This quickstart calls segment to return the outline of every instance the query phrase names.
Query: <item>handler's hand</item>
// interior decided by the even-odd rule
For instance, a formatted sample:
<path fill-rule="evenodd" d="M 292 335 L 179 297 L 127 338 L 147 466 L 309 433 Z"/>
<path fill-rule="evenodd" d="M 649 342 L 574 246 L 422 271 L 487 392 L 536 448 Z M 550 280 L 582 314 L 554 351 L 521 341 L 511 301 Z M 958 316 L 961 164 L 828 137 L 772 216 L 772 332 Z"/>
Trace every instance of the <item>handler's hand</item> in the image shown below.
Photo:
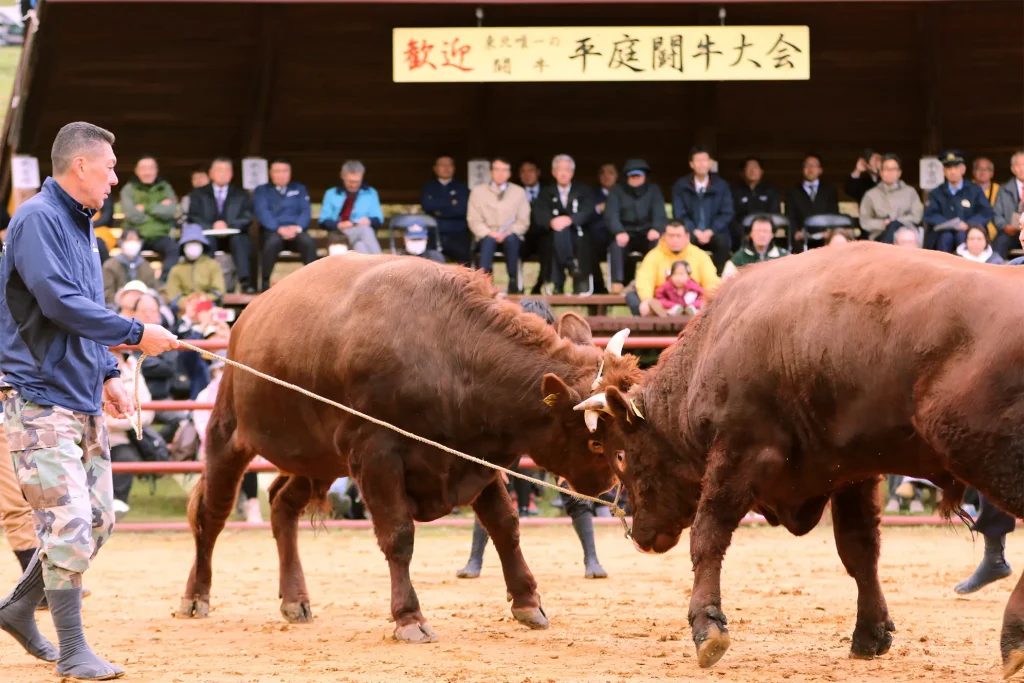
<path fill-rule="evenodd" d="M 120 378 L 112 378 L 104 383 L 103 396 L 103 402 L 102 406 L 104 411 L 111 416 L 118 419 L 123 419 L 129 417 L 135 413 L 136 406 L 133 398 L 129 396 Z"/>
<path fill-rule="evenodd" d="M 138 347 L 148 356 L 153 356 L 158 355 L 164 352 L 178 348 L 178 342 L 177 337 L 161 326 L 154 324 L 145 324 L 144 331 Z"/>

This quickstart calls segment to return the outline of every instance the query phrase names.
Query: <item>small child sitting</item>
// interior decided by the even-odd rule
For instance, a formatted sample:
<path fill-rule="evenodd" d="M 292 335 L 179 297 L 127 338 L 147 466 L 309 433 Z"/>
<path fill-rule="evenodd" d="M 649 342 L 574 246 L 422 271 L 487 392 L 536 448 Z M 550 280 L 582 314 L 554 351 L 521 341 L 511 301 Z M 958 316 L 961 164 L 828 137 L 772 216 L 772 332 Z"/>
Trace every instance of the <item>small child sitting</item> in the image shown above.
<path fill-rule="evenodd" d="M 665 316 L 694 315 L 701 309 L 704 299 L 704 289 L 690 277 L 691 268 L 687 261 L 679 260 L 672 264 L 668 278 L 655 292 L 655 300 L 652 304 L 651 309 L 657 315 Z"/>

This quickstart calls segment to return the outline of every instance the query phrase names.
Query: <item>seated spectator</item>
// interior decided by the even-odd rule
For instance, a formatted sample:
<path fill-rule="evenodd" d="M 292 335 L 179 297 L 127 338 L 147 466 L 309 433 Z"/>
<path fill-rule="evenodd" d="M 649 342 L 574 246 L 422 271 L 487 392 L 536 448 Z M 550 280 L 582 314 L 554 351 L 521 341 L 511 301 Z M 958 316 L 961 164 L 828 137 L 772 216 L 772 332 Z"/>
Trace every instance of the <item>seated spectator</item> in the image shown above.
<path fill-rule="evenodd" d="M 469 193 L 468 187 L 461 181 L 454 179 L 455 167 L 454 160 L 449 156 L 441 156 L 436 159 L 433 169 L 435 177 L 424 185 L 421 192 L 421 205 L 423 212 L 435 217 L 438 224 L 438 235 L 442 254 L 454 262 L 467 267 L 471 265 L 472 255 L 472 240 L 466 218 Z"/>
<path fill-rule="evenodd" d="M 859 209 L 860 226 L 871 239 L 892 244 L 894 233 L 901 227 L 919 228 L 923 213 L 923 205 L 916 189 L 905 184 L 901 179 L 902 167 L 900 158 L 894 154 L 888 154 L 883 157 L 880 173 L 881 181 L 863 195 Z"/>
<path fill-rule="evenodd" d="M 518 280 L 519 257 L 521 245 L 530 223 L 530 203 L 522 187 L 510 183 L 511 167 L 506 159 L 498 157 L 491 161 L 491 182 L 474 187 L 469 196 L 467 217 L 469 228 L 479 242 L 479 267 L 489 275 L 493 275 L 493 261 L 499 245 L 504 253 L 508 275 L 508 294 L 522 294 L 522 284 Z"/>
<path fill-rule="evenodd" d="M 812 216 L 834 214 L 839 214 L 837 191 L 835 187 L 820 181 L 823 170 L 820 157 L 815 154 L 806 155 L 803 164 L 803 182 L 799 185 L 790 188 L 786 195 L 786 214 L 796 241 L 803 242 L 803 229 L 805 221 Z M 820 246 L 823 235 L 808 235 L 809 247 Z"/>
<path fill-rule="evenodd" d="M 206 167 L 199 166 L 194 168 L 191 173 L 191 188 L 194 190 L 209 185 L 210 180 Z M 187 219 L 190 203 L 190 195 L 188 194 L 180 200 L 180 213 L 182 221 Z"/>
<path fill-rule="evenodd" d="M 594 294 L 607 294 L 608 292 L 602 268 L 603 263 L 607 257 L 609 248 L 612 238 L 607 226 L 604 214 L 609 194 L 618 181 L 618 171 L 614 163 L 604 163 L 599 170 L 598 184 L 593 190 L 594 194 L 595 214 L 588 229 L 592 243 L 592 250 L 589 268 L 589 272 L 593 274 Z"/>
<path fill-rule="evenodd" d="M 711 258 L 701 249 L 691 243 L 690 234 L 681 222 L 673 220 L 667 224 L 664 235 L 655 248 L 647 254 L 637 270 L 635 288 L 626 292 L 626 301 L 634 315 L 649 315 L 656 290 L 667 280 L 673 263 L 685 259 L 691 268 L 690 277 L 707 292 L 711 292 L 719 284 L 720 280 Z"/>
<path fill-rule="evenodd" d="M 120 253 L 104 263 L 102 268 L 105 298 L 107 305 L 114 304 L 115 295 L 129 282 L 136 281 L 142 281 L 147 288 L 155 288 L 157 280 L 153 268 L 141 255 L 143 243 L 141 235 L 136 228 L 125 228 L 122 232 L 120 245 L 121 249 Z"/>
<path fill-rule="evenodd" d="M 592 189 L 583 184 L 573 182 L 576 162 L 569 155 L 561 154 L 554 157 L 552 164 L 553 183 L 543 188 L 533 203 L 532 220 L 535 225 L 540 225 L 546 232 L 552 247 L 553 267 L 550 275 L 555 293 L 563 294 L 567 270 L 573 278 L 573 293 L 580 294 L 588 291 L 592 245 L 589 226 L 595 214 Z"/>
<path fill-rule="evenodd" d="M 736 252 L 723 270 L 722 279 L 734 276 L 744 266 L 758 262 L 772 260 L 788 254 L 788 250 L 774 246 L 774 226 L 770 218 L 766 214 L 753 219 L 750 228 L 750 233 L 743 246 Z"/>
<path fill-rule="evenodd" d="M 542 288 L 552 281 L 551 275 L 553 264 L 553 241 L 547 217 L 532 214 L 542 188 L 540 166 L 532 159 L 524 159 L 519 164 L 517 174 L 518 183 L 524 190 L 531 208 L 531 220 L 520 248 L 520 259 L 525 260 L 535 259 L 539 264 L 538 277 L 531 291 L 532 296 L 542 294 Z"/>
<path fill-rule="evenodd" d="M 134 442 L 134 431 L 138 422 L 138 416 L 116 418 L 104 413 L 104 420 L 108 433 L 109 454 L 111 462 L 139 462 L 143 460 L 142 454 Z M 152 400 L 144 375 L 140 377 L 137 393 L 135 383 L 137 361 L 135 357 L 121 353 L 116 354 L 120 379 L 129 397 L 137 397 L 141 404 Z M 131 510 L 128 502 L 135 475 L 116 472 L 113 476 L 114 501 L 113 506 L 115 518 L 119 519 Z M 141 422 L 144 428 L 153 424 L 155 413 L 149 410 L 141 410 Z"/>
<path fill-rule="evenodd" d="M 1007 263 L 999 254 L 995 253 L 989 243 L 987 226 L 970 226 L 966 232 L 965 242 L 957 247 L 956 254 L 973 262 L 1001 265 Z"/>
<path fill-rule="evenodd" d="M 342 165 L 340 176 L 343 184 L 328 189 L 323 199 L 319 221 L 322 227 L 329 231 L 341 231 L 347 238 L 351 249 L 364 254 L 380 254 L 382 251 L 375 232 L 383 223 L 383 215 L 377 190 L 364 183 L 365 167 L 359 160 L 349 160 Z"/>
<path fill-rule="evenodd" d="M 989 203 L 994 208 L 1000 184 L 993 182 L 994 172 L 994 165 L 990 158 L 984 157 L 977 157 L 972 164 L 972 180 L 982 191 Z M 998 232 L 994 222 L 990 222 L 988 225 L 990 243 L 996 238 Z"/>
<path fill-rule="evenodd" d="M 270 182 L 255 188 L 253 202 L 255 215 L 262 229 L 262 290 L 269 289 L 272 272 L 281 251 L 287 249 L 299 251 L 304 265 L 317 260 L 317 248 L 315 240 L 306 232 L 311 220 L 311 204 L 307 189 L 303 184 L 292 181 L 292 169 L 289 160 L 278 158 L 272 161 L 269 168 Z"/>
<path fill-rule="evenodd" d="M 648 182 L 649 166 L 643 159 L 629 159 L 624 166 L 625 183 L 615 185 L 609 194 L 604 214 L 605 224 L 613 239 L 609 247 L 611 271 L 612 294 L 622 293 L 626 282 L 626 256 L 634 251 L 646 254 L 656 247 L 668 221 L 663 194 L 658 186 Z M 647 299 L 653 297 L 653 286 Z"/>
<path fill-rule="evenodd" d="M 893 244 L 899 247 L 910 248 L 921 248 L 921 234 L 920 230 L 908 227 L 901 227 L 896 230 L 894 235 Z"/>
<path fill-rule="evenodd" d="M 846 244 L 854 240 L 854 236 L 851 230 L 843 228 L 838 228 L 827 231 L 825 242 L 825 246 L 840 245 Z"/>
<path fill-rule="evenodd" d="M 673 262 L 668 279 L 656 290 L 654 299 L 650 303 L 650 309 L 654 314 L 662 317 L 666 316 L 695 315 L 702 307 L 704 300 L 704 289 L 690 277 L 691 267 L 685 260 Z"/>
<path fill-rule="evenodd" d="M 709 150 L 702 146 L 693 146 L 689 154 L 689 163 L 692 173 L 679 179 L 672 188 L 673 218 L 682 222 L 691 234 L 691 242 L 706 251 L 710 251 L 716 267 L 720 273 L 729 259 L 732 249 L 732 239 L 730 227 L 734 214 L 733 198 L 728 183 L 719 177 L 710 173 L 711 159 Z"/>
<path fill-rule="evenodd" d="M 94 232 L 97 238 L 97 243 L 101 256 L 101 263 L 105 263 L 109 256 L 109 251 L 117 246 L 117 238 L 113 231 L 114 198 L 111 194 L 104 200 L 101 209 L 92 216 Z M 7 222 L 3 224 L 5 228 L 10 219 L 8 215 Z M 6 207 L 2 207 L 6 213 Z"/>
<path fill-rule="evenodd" d="M 854 170 L 846 180 L 844 184 L 844 190 L 855 202 L 861 202 L 866 193 L 878 184 L 880 177 L 880 172 L 882 161 L 882 155 L 871 150 L 865 150 L 864 155 L 857 160 Z"/>
<path fill-rule="evenodd" d="M 345 254 L 351 251 L 347 237 L 341 231 L 332 231 L 328 233 L 328 256 Z"/>
<path fill-rule="evenodd" d="M 143 239 L 143 248 L 158 252 L 162 258 L 161 282 L 165 282 L 171 269 L 178 260 L 178 247 L 170 234 L 178 208 L 178 202 L 175 192 L 169 183 L 160 177 L 156 159 L 148 155 L 140 158 L 136 164 L 134 176 L 125 184 L 120 194 L 120 205 L 124 215 L 122 227 L 135 227 Z"/>
<path fill-rule="evenodd" d="M 1004 258 L 1008 258 L 1010 249 L 1017 248 L 1020 229 L 1020 218 L 1024 208 L 1024 151 L 1018 151 L 1011 156 L 1010 166 L 1013 177 L 1003 184 L 997 194 L 994 208 L 994 222 L 997 233 L 992 242 L 992 248 Z"/>
<path fill-rule="evenodd" d="M 219 157 L 211 164 L 209 172 L 211 183 L 193 190 L 190 194 L 189 207 L 187 222 L 199 225 L 204 230 L 239 231 L 232 235 L 223 234 L 205 242 L 208 255 L 213 256 L 217 249 L 226 250 L 225 246 L 229 247 L 239 282 L 243 291 L 250 294 L 256 291 L 250 272 L 250 261 L 251 245 L 248 231 L 253 219 L 252 199 L 247 191 L 231 183 L 233 176 L 233 161 L 226 157 Z"/>
<path fill-rule="evenodd" d="M 748 216 L 760 214 L 781 214 L 781 197 L 778 189 L 764 180 L 763 166 L 757 157 L 747 157 L 741 166 L 742 182 L 734 187 L 732 192 L 734 203 L 734 217 L 731 229 L 732 243 L 734 250 L 739 250 L 745 239 L 747 230 L 741 225 Z"/>
<path fill-rule="evenodd" d="M 995 217 L 992 209 L 980 188 L 964 178 L 966 168 L 963 154 L 957 150 L 950 150 L 940 155 L 946 182 L 937 187 L 930 192 L 923 219 L 930 227 L 926 247 L 952 254 L 958 246 L 964 243 L 967 229 L 971 226 L 985 227 Z"/>
<path fill-rule="evenodd" d="M 424 226 L 417 224 L 412 224 L 405 231 L 403 237 L 404 253 L 407 255 L 419 256 L 439 263 L 444 264 L 445 260 L 440 251 L 428 249 L 429 243 L 429 232 Z"/>
<path fill-rule="evenodd" d="M 175 304 L 180 297 L 197 292 L 202 292 L 218 300 L 225 294 L 224 276 L 219 264 L 205 252 L 210 243 L 199 224 L 186 224 L 182 229 L 180 242 L 184 258 L 172 268 L 167 281 L 166 292 L 169 299 Z"/>

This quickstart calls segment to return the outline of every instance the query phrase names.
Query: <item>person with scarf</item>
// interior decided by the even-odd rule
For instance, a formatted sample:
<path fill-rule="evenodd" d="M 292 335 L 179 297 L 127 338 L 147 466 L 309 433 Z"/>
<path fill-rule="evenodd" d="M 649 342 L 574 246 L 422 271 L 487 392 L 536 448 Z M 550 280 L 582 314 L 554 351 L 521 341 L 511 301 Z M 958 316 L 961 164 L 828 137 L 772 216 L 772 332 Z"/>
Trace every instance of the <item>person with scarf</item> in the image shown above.
<path fill-rule="evenodd" d="M 956 254 L 970 261 L 1000 265 L 1005 264 L 1005 260 L 998 254 L 994 252 L 989 242 L 989 234 L 986 226 L 972 226 L 967 230 L 965 242 L 956 248 Z"/>

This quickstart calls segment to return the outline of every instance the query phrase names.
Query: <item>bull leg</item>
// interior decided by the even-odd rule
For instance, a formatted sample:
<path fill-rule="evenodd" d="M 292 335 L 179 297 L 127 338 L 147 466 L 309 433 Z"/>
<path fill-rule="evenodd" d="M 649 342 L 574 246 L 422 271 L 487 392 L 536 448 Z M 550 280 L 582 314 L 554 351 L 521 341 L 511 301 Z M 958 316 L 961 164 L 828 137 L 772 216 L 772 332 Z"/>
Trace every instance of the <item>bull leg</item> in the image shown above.
<path fill-rule="evenodd" d="M 298 551 L 298 521 L 312 497 L 312 481 L 304 477 L 277 477 L 270 490 L 272 532 L 277 543 L 279 558 L 279 596 L 282 600 L 281 613 L 289 623 L 313 623 L 313 617 L 309 596 Z"/>
<path fill-rule="evenodd" d="M 727 458 L 725 448 L 717 442 L 709 455 L 709 465 L 702 494 L 690 536 L 694 581 L 688 613 L 688 617 L 697 651 L 699 665 L 704 668 L 714 665 L 726 652 L 730 644 L 726 617 L 721 608 L 720 576 L 722 563 L 732 535 L 755 500 L 754 488 L 749 477 L 733 468 Z"/>
<path fill-rule="evenodd" d="M 845 487 L 831 496 L 834 535 L 839 556 L 849 575 L 855 580 L 858 592 L 857 618 L 851 646 L 851 657 L 869 659 L 886 653 L 890 648 L 895 627 L 889 616 L 886 603 L 878 577 L 878 563 L 880 551 L 880 512 L 877 494 L 877 477 Z"/>
<path fill-rule="evenodd" d="M 189 521 L 195 538 L 196 550 L 195 560 L 187 582 L 185 592 L 175 616 L 179 618 L 208 617 L 210 609 L 210 589 L 212 581 L 212 554 L 215 543 L 234 505 L 242 477 L 253 456 L 236 447 L 233 436 L 223 439 L 221 430 L 210 427 L 208 432 L 206 469 L 201 482 L 195 487 L 189 505 Z"/>
<path fill-rule="evenodd" d="M 512 602 L 512 613 L 516 620 L 535 629 L 547 629 L 549 623 L 536 590 L 537 584 L 524 559 L 519 542 L 518 517 L 506 487 L 496 478 L 486 486 L 473 503 L 473 508 L 483 526 L 491 537 L 500 559 L 507 589 L 508 600 Z"/>
<path fill-rule="evenodd" d="M 391 581 L 391 610 L 395 624 L 394 637 L 401 642 L 416 643 L 437 642 L 437 636 L 421 612 L 417 596 L 411 582 L 409 567 L 413 555 L 415 527 L 403 480 L 402 460 L 396 457 L 382 459 L 376 468 L 364 464 L 357 479 L 364 502 L 372 517 L 372 522 L 379 546 L 388 561 Z"/>

